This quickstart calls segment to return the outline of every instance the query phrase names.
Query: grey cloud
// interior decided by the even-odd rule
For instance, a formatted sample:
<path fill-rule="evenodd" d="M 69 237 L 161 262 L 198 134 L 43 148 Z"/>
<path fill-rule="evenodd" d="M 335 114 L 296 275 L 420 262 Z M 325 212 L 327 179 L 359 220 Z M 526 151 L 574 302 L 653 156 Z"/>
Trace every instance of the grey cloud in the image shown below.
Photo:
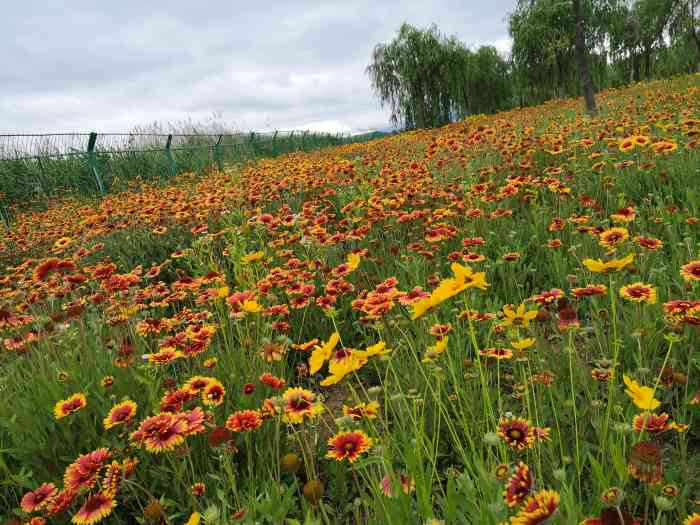
<path fill-rule="evenodd" d="M 495 0 L 487 4 L 471 1 L 443 0 L 430 3 L 415 1 L 273 1 L 259 2 L 171 0 L 167 3 L 124 0 L 118 2 L 26 0 L 5 5 L 0 27 L 4 45 L 0 61 L 0 132 L 71 131 L 75 130 L 122 131 L 154 121 L 204 120 L 215 113 L 240 129 L 295 128 L 305 125 L 316 127 L 324 123 L 339 129 L 363 129 L 388 126 L 388 116 L 374 96 L 364 71 L 375 43 L 390 40 L 403 21 L 424 27 L 434 22 L 444 34 L 454 34 L 469 45 L 494 44 L 507 47 L 506 13 L 513 9 L 515 0 Z"/>

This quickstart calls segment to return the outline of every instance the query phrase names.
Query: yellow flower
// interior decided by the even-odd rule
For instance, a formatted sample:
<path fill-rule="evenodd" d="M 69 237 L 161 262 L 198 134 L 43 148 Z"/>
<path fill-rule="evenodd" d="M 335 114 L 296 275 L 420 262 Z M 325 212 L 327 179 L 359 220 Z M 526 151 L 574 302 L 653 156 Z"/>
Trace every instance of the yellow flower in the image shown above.
<path fill-rule="evenodd" d="M 361 261 L 361 256 L 355 253 L 350 253 L 347 257 L 346 263 L 348 266 L 351 272 L 357 269 Z"/>
<path fill-rule="evenodd" d="M 337 383 L 342 380 L 345 376 L 347 374 L 342 374 L 344 375 L 331 375 L 320 381 L 319 385 L 325 387 L 331 386 Z"/>
<path fill-rule="evenodd" d="M 264 252 L 262 251 L 256 251 L 258 252 L 253 252 L 245 255 L 241 258 L 241 262 L 244 264 L 249 264 L 256 261 L 260 260 L 264 258 Z"/>
<path fill-rule="evenodd" d="M 360 355 L 357 350 L 352 350 L 350 355 L 338 360 L 331 360 L 329 367 L 329 376 L 320 382 L 320 386 L 330 386 L 337 383 L 349 374 L 359 369 L 367 363 L 367 357 Z"/>
<path fill-rule="evenodd" d="M 340 339 L 340 334 L 336 331 L 331 336 L 327 342 L 323 343 L 323 345 L 315 347 L 309 359 L 310 374 L 315 374 L 331 356 L 332 352 L 337 345 Z"/>
<path fill-rule="evenodd" d="M 637 407 L 644 410 L 655 410 L 660 404 L 660 402 L 654 398 L 654 389 L 649 387 L 641 386 L 635 381 L 630 378 L 626 375 L 622 377 L 627 388 L 625 392 L 632 400 Z"/>
<path fill-rule="evenodd" d="M 609 273 L 620 270 L 632 263 L 634 260 L 635 254 L 630 254 L 622 259 L 615 259 L 605 262 L 599 259 L 595 260 L 591 259 L 584 259 L 583 263 L 589 271 L 596 273 Z"/>
<path fill-rule="evenodd" d="M 221 299 L 222 299 L 226 298 L 229 294 L 229 287 L 225 286 L 216 289 L 216 296 Z"/>
<path fill-rule="evenodd" d="M 474 272 L 470 267 L 462 265 L 456 262 L 451 264 L 451 269 L 457 280 L 465 284 L 467 288 L 475 287 L 484 290 L 489 286 L 485 278 L 485 272 Z"/>
<path fill-rule="evenodd" d="M 433 300 L 432 296 L 420 300 L 414 303 L 412 307 L 413 311 L 411 318 L 413 320 L 417 319 L 423 315 L 437 304 Z"/>
<path fill-rule="evenodd" d="M 515 349 L 520 350 L 524 350 L 534 345 L 536 341 L 534 338 L 526 338 L 524 339 L 520 339 L 516 341 L 511 341 L 511 346 Z"/>
<path fill-rule="evenodd" d="M 340 375 L 342 377 L 354 371 L 359 369 L 367 363 L 367 357 L 359 354 L 358 350 L 350 349 L 341 349 L 340 353 L 345 353 L 344 357 L 337 358 L 335 357 L 330 360 L 328 370 L 331 375 Z"/>
<path fill-rule="evenodd" d="M 349 407 L 343 404 L 343 416 L 350 416 L 356 421 L 364 417 L 370 420 L 376 419 L 380 409 L 380 404 L 376 401 L 372 401 L 368 403 L 361 402 L 353 407 Z"/>
<path fill-rule="evenodd" d="M 201 519 L 201 515 L 197 512 L 193 512 L 188 520 L 185 524 L 186 525 L 199 525 Z"/>
<path fill-rule="evenodd" d="M 438 357 L 443 353 L 444 353 L 447 347 L 449 337 L 445 336 L 434 345 L 427 347 L 424 358 L 421 361 L 425 363 L 430 362 Z"/>
<path fill-rule="evenodd" d="M 689 425 L 687 424 L 672 422 L 670 425 L 672 429 L 679 433 L 683 433 L 684 432 L 688 429 Z"/>
<path fill-rule="evenodd" d="M 392 350 L 386 348 L 385 342 L 381 341 L 363 350 L 343 349 L 349 353 L 340 359 L 332 358 L 328 368 L 330 375 L 320 382 L 320 386 L 330 386 L 337 383 L 350 373 L 359 369 L 367 363 L 369 357 L 388 354 Z M 323 354 L 319 346 L 314 352 L 319 351 L 315 359 L 313 352 L 310 361 L 310 366 L 311 370 L 320 369 L 324 361 L 331 357 L 332 350 L 327 352 L 328 357 L 322 360 Z"/>
<path fill-rule="evenodd" d="M 260 313 L 263 309 L 261 305 L 257 303 L 257 301 L 248 299 L 244 301 L 242 307 L 245 312 L 250 313 Z"/>
<path fill-rule="evenodd" d="M 431 298 L 435 305 L 439 304 L 467 289 L 468 285 L 462 280 L 455 278 L 448 278 L 442 280 L 431 294 Z"/>
<path fill-rule="evenodd" d="M 371 346 L 362 351 L 356 351 L 357 354 L 367 357 L 371 357 L 377 355 L 382 356 L 380 355 L 385 355 L 391 352 L 391 349 L 386 349 L 386 342 L 381 341 Z"/>
<path fill-rule="evenodd" d="M 490 285 L 486 281 L 484 272 L 480 272 L 476 273 L 470 268 L 457 263 L 452 263 L 451 268 L 455 277 L 441 280 L 436 288 L 429 297 L 420 300 L 413 304 L 412 320 L 416 320 L 432 308 L 465 290 L 474 287 L 484 290 Z"/>
<path fill-rule="evenodd" d="M 516 312 L 510 305 L 503 306 L 503 312 L 505 316 L 505 320 L 501 323 L 505 326 L 519 326 L 528 327 L 531 320 L 533 320 L 537 315 L 537 310 L 526 311 L 525 304 L 520 304 Z"/>

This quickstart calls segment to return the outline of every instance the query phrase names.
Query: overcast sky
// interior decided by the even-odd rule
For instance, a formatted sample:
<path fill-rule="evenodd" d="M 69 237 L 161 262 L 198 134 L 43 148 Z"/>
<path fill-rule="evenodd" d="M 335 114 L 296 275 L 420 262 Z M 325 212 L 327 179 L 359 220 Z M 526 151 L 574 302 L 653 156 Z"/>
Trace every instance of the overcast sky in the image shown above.
<path fill-rule="evenodd" d="M 338 132 L 389 127 L 387 111 L 381 109 L 364 71 L 376 43 L 390 41 L 403 21 L 423 28 L 434 22 L 443 33 L 456 36 L 472 47 L 491 43 L 503 51 L 509 48 L 506 17 L 516 0 L 483 0 L 401 1 L 386 0 L 262 1 L 230 1 L 172 0 L 165 2 L 142 0 L 95 1 L 36 0 L 10 0 L 3 7 L 0 29 L 3 44 L 0 56 L 0 133 L 70 131 L 120 132 L 153 122 L 208 121 L 215 114 L 217 120 L 239 130 L 308 129 Z"/>

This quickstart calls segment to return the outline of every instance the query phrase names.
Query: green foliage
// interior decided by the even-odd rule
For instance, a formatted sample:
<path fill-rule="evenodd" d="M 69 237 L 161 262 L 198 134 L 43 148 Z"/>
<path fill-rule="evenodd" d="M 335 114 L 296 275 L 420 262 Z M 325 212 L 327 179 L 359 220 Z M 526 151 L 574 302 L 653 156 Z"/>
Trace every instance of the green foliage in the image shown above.
<path fill-rule="evenodd" d="M 495 48 L 486 45 L 473 52 L 454 37 L 444 37 L 435 25 L 421 30 L 404 22 L 393 41 L 376 45 L 367 72 L 380 102 L 391 110 L 391 121 L 406 129 L 434 127 L 474 114 L 491 113 L 516 106 L 534 105 L 550 99 L 582 95 L 581 66 L 576 63 L 575 44 L 575 17 L 570 0 L 519 0 L 515 9 L 508 17 L 508 28 L 513 41 L 510 58 L 500 56 Z M 700 70 L 700 0 L 583 0 L 581 4 L 584 23 L 584 38 L 592 83 L 597 90 L 622 86 L 642 79 L 665 78 Z"/>
<path fill-rule="evenodd" d="M 404 23 L 399 29 L 396 38 L 388 44 L 378 44 L 374 50 L 371 64 L 367 68 L 367 73 L 382 104 L 390 108 L 392 122 L 407 129 L 433 127 L 441 125 L 469 114 L 493 112 L 506 107 L 510 98 L 507 64 L 493 47 L 483 47 L 473 53 L 454 37 L 447 38 L 440 33 L 435 25 L 423 30 Z"/>
<path fill-rule="evenodd" d="M 172 149 L 170 159 L 165 148 L 140 150 L 120 149 L 96 153 L 96 170 L 106 191 L 121 191 L 143 182 L 167 183 L 174 175 L 191 172 L 199 174 L 220 167 L 221 163 L 234 164 L 243 164 L 262 158 L 301 151 L 311 151 L 330 146 L 367 141 L 385 135 L 379 132 L 348 136 L 333 135 L 326 133 L 294 132 L 276 135 L 244 135 L 224 140 L 217 151 L 212 136 L 191 136 L 181 145 Z M 96 179 L 89 169 L 86 153 L 55 154 L 39 151 L 35 156 L 13 160 L 12 154 L 0 159 L 0 209 L 6 219 L 9 215 L 9 209 L 25 209 L 31 207 L 44 206 L 49 199 L 76 196 L 83 197 L 100 195 L 100 189 Z"/>
<path fill-rule="evenodd" d="M 587 0 L 582 2 L 586 32 L 585 38 L 588 48 L 594 85 L 599 89 L 619 86 L 642 79 L 664 78 L 694 71 L 700 62 L 700 38 L 697 0 L 637 0 L 630 2 L 619 0 Z M 582 93 L 574 53 L 574 22 L 570 3 L 557 0 L 520 0 L 515 11 L 509 16 L 509 31 L 513 40 L 512 56 L 513 74 L 521 105 L 538 103 L 551 98 L 577 95 Z"/>

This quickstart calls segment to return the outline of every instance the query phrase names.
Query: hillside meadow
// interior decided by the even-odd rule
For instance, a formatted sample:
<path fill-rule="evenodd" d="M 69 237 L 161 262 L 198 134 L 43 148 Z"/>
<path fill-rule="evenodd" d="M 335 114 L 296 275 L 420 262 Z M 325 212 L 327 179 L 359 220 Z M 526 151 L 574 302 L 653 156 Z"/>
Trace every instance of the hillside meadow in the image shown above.
<path fill-rule="evenodd" d="M 99 199 L 51 200 L 43 210 L 18 214 L 0 242 L 0 515 L 6 523 L 277 524 L 700 524 L 700 76 L 694 75 L 597 93 L 600 116 L 585 116 L 581 100 L 567 99 L 361 143 L 260 160 L 240 169 L 181 175 L 160 185 L 131 180 L 129 190 Z"/>

